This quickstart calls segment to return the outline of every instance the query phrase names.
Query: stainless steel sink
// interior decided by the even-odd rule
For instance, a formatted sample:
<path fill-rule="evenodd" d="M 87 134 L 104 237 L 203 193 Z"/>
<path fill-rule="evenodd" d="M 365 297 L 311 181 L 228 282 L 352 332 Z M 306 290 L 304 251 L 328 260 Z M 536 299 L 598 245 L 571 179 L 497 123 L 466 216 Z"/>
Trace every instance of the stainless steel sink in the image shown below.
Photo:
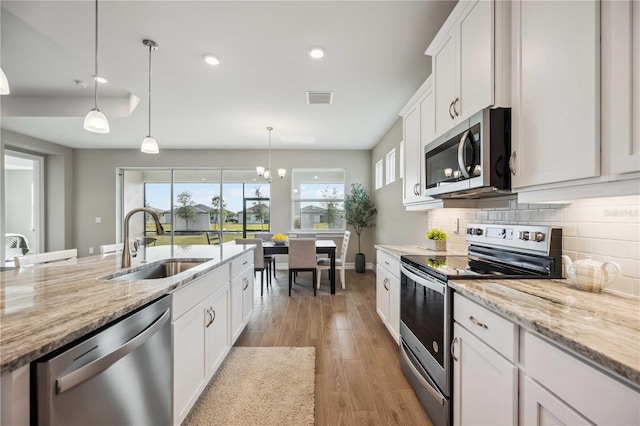
<path fill-rule="evenodd" d="M 135 280 L 156 279 L 167 278 L 190 269 L 205 262 L 205 260 L 191 261 L 187 261 L 176 259 L 169 259 L 160 263 L 151 265 L 145 268 L 129 273 L 108 278 L 110 280 Z"/>

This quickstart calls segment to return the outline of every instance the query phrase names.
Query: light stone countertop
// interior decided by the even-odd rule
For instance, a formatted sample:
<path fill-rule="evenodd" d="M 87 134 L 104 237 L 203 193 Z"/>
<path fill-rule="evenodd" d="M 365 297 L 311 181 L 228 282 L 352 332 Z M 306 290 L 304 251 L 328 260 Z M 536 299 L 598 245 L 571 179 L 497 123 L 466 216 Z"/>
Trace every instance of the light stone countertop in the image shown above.
<path fill-rule="evenodd" d="M 512 279 L 449 280 L 450 286 L 460 294 L 502 315 L 528 330 L 540 333 L 558 344 L 579 354 L 600 366 L 620 376 L 637 387 L 640 383 L 640 298 L 619 295 L 611 292 L 593 293 L 578 290 L 567 280 Z M 381 249 L 400 260 L 400 255 L 429 254 L 465 254 L 450 252 L 435 252 L 416 245 L 377 245 L 376 249 Z"/>
<path fill-rule="evenodd" d="M 170 246 L 150 247 L 146 249 L 147 264 L 170 258 L 176 258 L 206 261 L 200 265 L 171 277 L 152 280 L 104 280 L 99 277 L 118 275 L 146 267 L 140 263 L 144 255 L 141 249 L 132 263 L 133 268 L 121 269 L 121 254 L 80 258 L 77 265 L 23 268 L 0 272 L 0 374 L 6 374 L 105 325 L 134 310 L 167 294 L 239 256 L 246 251 L 254 249 L 252 245 L 222 245 L 182 246 Z"/>
<path fill-rule="evenodd" d="M 457 292 L 474 301 L 500 314 L 527 329 L 541 334 L 560 345 L 569 349 L 600 366 L 615 373 L 638 387 L 640 383 L 640 299 L 630 296 L 624 296 L 606 292 L 598 293 L 585 292 L 577 289 L 567 280 L 514 279 L 510 280 L 457 280 L 449 281 L 450 286 Z"/>

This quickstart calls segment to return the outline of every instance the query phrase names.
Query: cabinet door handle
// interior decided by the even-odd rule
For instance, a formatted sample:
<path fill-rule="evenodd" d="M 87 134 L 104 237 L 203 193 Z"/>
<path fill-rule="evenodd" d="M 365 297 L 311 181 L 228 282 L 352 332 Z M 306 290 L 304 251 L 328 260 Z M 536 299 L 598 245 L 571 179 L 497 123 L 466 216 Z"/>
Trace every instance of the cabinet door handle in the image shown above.
<path fill-rule="evenodd" d="M 472 316 L 470 316 L 469 319 L 471 322 L 477 326 L 482 327 L 480 328 L 488 329 L 488 326 L 485 324 L 478 321 Z"/>
<path fill-rule="evenodd" d="M 454 349 L 455 345 L 458 341 L 459 340 L 457 336 L 455 336 L 451 344 L 450 351 L 452 359 L 456 362 L 458 361 L 458 359 L 455 355 Z"/>
<path fill-rule="evenodd" d="M 389 291 L 389 286 L 388 288 L 387 284 L 389 281 L 388 277 L 387 279 L 386 277 L 383 282 L 383 285 L 386 291 Z"/>
<path fill-rule="evenodd" d="M 207 328 L 214 322 L 215 318 L 215 311 L 211 306 L 208 310 L 207 308 L 207 312 L 209 315 L 210 321 L 206 324 L 206 328 Z"/>
<path fill-rule="evenodd" d="M 460 115 L 457 107 L 456 107 L 460 102 L 459 98 L 458 97 L 454 100 L 453 104 L 454 110 L 455 115 L 458 116 Z"/>
<path fill-rule="evenodd" d="M 454 115 L 453 115 L 452 111 L 451 111 L 454 105 L 454 101 L 452 101 L 449 107 L 449 114 L 451 118 L 451 119 L 455 119 Z"/>
<path fill-rule="evenodd" d="M 516 169 L 515 165 L 516 157 L 516 151 L 513 151 L 509 159 L 509 167 L 511 174 L 515 176 L 516 174 Z"/>
<path fill-rule="evenodd" d="M 243 266 L 249 263 L 248 262 L 248 261 L 245 260 L 243 263 Z"/>
<path fill-rule="evenodd" d="M 243 291 L 244 291 L 248 288 L 249 284 L 249 280 L 245 277 L 243 277 L 243 281 L 245 284 L 244 288 L 243 286 Z"/>

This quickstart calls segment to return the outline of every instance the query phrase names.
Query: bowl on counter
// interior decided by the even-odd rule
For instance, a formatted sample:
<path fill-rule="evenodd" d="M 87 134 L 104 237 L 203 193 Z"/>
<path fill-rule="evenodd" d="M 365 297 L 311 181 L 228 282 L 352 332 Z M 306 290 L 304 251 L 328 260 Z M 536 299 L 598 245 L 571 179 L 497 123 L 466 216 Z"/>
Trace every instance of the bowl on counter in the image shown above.
<path fill-rule="evenodd" d="M 288 240 L 288 237 L 284 236 L 285 237 L 277 237 L 275 236 L 271 239 L 273 243 L 277 245 L 281 245 L 285 244 Z"/>

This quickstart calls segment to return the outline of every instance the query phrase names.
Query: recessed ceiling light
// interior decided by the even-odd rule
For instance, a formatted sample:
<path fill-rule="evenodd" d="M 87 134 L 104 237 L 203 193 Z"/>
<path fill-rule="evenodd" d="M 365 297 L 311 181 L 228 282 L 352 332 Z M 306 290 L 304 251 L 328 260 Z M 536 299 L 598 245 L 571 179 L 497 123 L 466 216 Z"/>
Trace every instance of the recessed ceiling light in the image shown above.
<path fill-rule="evenodd" d="M 320 59 L 325 55 L 324 48 L 323 48 L 319 46 L 314 46 L 309 49 L 308 53 L 311 58 L 316 59 Z"/>
<path fill-rule="evenodd" d="M 210 54 L 205 54 L 203 57 L 204 61 L 209 64 L 212 65 L 219 65 L 220 63 L 220 59 L 214 55 Z"/>
<path fill-rule="evenodd" d="M 81 88 L 85 88 L 89 86 L 88 85 L 86 82 L 79 80 L 74 80 L 74 81 L 76 85 L 77 86 Z"/>
<path fill-rule="evenodd" d="M 99 83 L 103 83 L 103 84 L 108 82 L 109 81 L 105 78 L 101 76 L 92 75 L 92 79 L 93 78 Z"/>

